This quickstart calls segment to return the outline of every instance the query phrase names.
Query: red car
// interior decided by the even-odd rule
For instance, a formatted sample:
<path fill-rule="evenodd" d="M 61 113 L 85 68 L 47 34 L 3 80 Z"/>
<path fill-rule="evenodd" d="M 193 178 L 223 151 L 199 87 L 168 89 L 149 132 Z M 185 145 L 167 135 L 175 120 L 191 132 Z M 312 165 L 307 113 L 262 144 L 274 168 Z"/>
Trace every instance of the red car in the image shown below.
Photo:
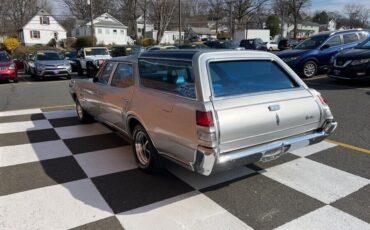
<path fill-rule="evenodd" d="M 9 55 L 4 51 L 0 51 L 0 80 L 5 80 L 3 79 L 10 80 L 11 80 L 16 83 L 17 82 L 18 82 L 17 68 L 16 64 L 12 61 Z"/>

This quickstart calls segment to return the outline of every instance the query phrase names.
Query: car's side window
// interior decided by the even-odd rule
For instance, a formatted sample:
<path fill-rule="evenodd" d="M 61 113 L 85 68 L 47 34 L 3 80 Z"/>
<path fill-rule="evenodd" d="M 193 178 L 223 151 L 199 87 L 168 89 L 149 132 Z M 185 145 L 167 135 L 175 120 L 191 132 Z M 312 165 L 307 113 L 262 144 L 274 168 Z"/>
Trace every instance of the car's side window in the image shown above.
<path fill-rule="evenodd" d="M 192 63 L 184 61 L 161 60 L 147 59 L 140 59 L 139 62 L 140 82 L 142 86 L 176 94 L 182 96 L 192 98 L 196 98 L 195 87 L 192 68 Z"/>
<path fill-rule="evenodd" d="M 111 82 L 111 86 L 123 88 L 126 88 L 133 85 L 134 84 L 133 71 L 132 64 L 120 63 L 117 67 L 114 74 Z"/>
<path fill-rule="evenodd" d="M 338 36 L 333 36 L 332 38 L 328 39 L 329 40 L 325 43 L 328 45 L 330 45 L 330 47 L 337 46 L 337 45 L 341 45 L 341 41 L 340 36 L 336 35 Z"/>
<path fill-rule="evenodd" d="M 115 64 L 114 62 L 108 62 L 104 67 L 104 69 L 101 74 L 98 80 L 99 83 L 107 85 L 109 81 L 109 79 L 114 68 Z"/>
<path fill-rule="evenodd" d="M 356 33 L 351 33 L 347 34 L 343 34 L 343 39 L 345 44 L 355 42 L 357 42 L 359 39 Z"/>

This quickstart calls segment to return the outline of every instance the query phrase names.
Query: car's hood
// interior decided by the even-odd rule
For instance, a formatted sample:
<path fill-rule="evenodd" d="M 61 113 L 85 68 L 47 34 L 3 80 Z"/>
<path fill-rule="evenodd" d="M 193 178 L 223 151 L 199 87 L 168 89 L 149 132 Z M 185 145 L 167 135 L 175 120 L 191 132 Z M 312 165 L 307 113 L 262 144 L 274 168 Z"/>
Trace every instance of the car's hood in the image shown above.
<path fill-rule="evenodd" d="M 347 49 L 349 50 L 344 50 L 337 55 L 336 57 L 338 58 L 342 58 L 354 60 L 359 59 L 365 59 L 370 58 L 370 49 Z"/>
<path fill-rule="evenodd" d="M 0 67 L 5 67 L 9 66 L 14 62 L 10 61 L 7 61 L 9 62 L 0 62 Z"/>
<path fill-rule="evenodd" d="M 63 65 L 68 63 L 68 61 L 64 60 L 46 60 L 42 61 L 37 61 L 37 64 L 44 65 Z"/>
<path fill-rule="evenodd" d="M 305 50 L 293 49 L 287 49 L 289 50 L 285 50 L 277 53 L 276 55 L 281 58 L 287 57 L 291 57 L 300 56 L 308 52 L 309 52 L 309 50 Z"/>
<path fill-rule="evenodd" d="M 97 59 L 104 60 L 113 58 L 109 55 L 88 55 L 87 54 L 86 59 L 99 60 Z"/>

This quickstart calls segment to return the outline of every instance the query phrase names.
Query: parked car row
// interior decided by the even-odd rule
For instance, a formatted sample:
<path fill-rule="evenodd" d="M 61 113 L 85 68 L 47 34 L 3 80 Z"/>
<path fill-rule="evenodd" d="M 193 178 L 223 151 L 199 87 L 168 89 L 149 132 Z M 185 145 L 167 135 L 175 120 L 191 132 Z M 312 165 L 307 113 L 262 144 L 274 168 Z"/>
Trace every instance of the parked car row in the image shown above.
<path fill-rule="evenodd" d="M 316 34 L 300 43 L 293 48 L 278 53 L 277 55 L 283 60 L 299 75 L 305 78 L 310 78 L 316 75 L 321 70 L 329 71 L 333 58 L 341 51 L 353 48 L 366 38 L 370 36 L 370 32 L 363 30 L 343 30 L 345 31 L 323 32 Z"/>

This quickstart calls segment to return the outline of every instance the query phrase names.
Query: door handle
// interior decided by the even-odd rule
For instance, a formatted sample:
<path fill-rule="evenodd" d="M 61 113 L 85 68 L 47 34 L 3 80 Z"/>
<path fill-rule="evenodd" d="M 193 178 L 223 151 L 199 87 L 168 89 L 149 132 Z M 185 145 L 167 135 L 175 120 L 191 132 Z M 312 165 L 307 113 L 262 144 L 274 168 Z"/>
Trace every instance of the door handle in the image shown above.
<path fill-rule="evenodd" d="M 269 107 L 267 108 L 271 111 L 276 111 L 280 110 L 280 105 L 276 104 L 274 105 L 267 106 Z"/>

